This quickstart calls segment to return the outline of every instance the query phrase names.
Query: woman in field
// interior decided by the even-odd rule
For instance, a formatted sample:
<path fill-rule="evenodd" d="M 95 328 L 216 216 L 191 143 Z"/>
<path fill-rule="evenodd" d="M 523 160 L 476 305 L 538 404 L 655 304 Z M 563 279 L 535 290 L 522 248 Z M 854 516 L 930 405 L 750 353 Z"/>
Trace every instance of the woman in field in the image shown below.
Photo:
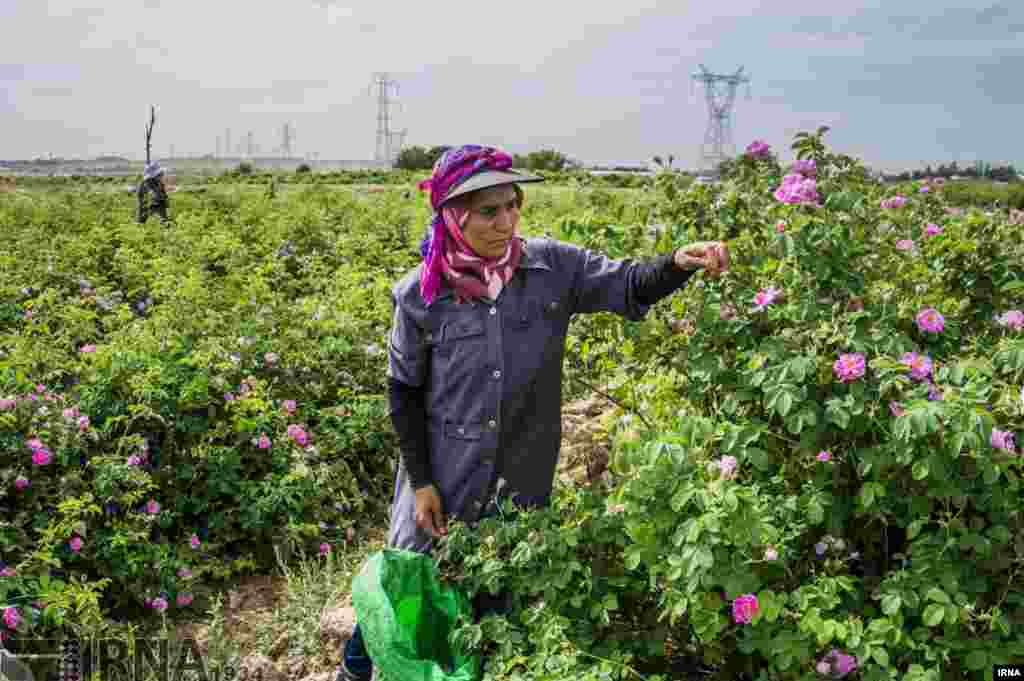
<path fill-rule="evenodd" d="M 682 287 L 698 268 L 715 277 L 728 267 L 728 248 L 722 242 L 698 242 L 646 261 L 615 260 L 568 243 L 542 238 L 523 239 L 517 230 L 525 195 L 519 185 L 543 179 L 510 171 L 512 157 L 496 148 L 468 145 L 446 151 L 420 189 L 429 189 L 434 215 L 422 248 L 423 262 L 394 285 L 388 372 L 392 421 L 400 439 L 401 458 L 392 502 L 389 546 L 426 553 L 445 532 L 448 519 L 457 518 L 471 524 L 496 512 L 499 500 L 510 497 L 521 507 L 546 505 L 551 494 L 561 438 L 562 364 L 569 322 L 573 314 L 609 311 L 640 321 L 654 303 Z M 339 681 L 370 679 L 372 669 L 358 625 L 346 646 Z M 483 610 L 495 605 L 477 603 Z"/>

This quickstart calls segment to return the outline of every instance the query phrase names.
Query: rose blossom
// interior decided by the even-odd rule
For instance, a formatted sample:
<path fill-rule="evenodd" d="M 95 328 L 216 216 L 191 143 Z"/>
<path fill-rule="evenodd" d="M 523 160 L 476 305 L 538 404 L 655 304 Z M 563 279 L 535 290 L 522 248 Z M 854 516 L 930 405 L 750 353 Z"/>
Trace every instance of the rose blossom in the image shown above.
<path fill-rule="evenodd" d="M 155 500 L 152 499 L 147 502 L 146 507 L 146 512 L 152 515 L 158 514 L 160 511 L 160 504 Z"/>
<path fill-rule="evenodd" d="M 269 449 L 271 446 L 271 442 L 269 438 L 266 434 L 262 434 L 258 440 L 257 446 L 261 449 Z"/>
<path fill-rule="evenodd" d="M 925 233 L 930 236 L 934 236 L 943 233 L 943 228 L 936 224 L 932 223 L 928 223 L 925 229 Z"/>
<path fill-rule="evenodd" d="M 851 382 L 863 376 L 865 372 L 865 359 L 863 353 L 848 353 L 846 354 L 841 354 L 834 364 L 834 373 L 840 381 L 844 383 Z"/>
<path fill-rule="evenodd" d="M 285 410 L 289 415 L 294 413 L 296 409 L 297 405 L 296 400 L 286 400 L 282 403 Z"/>
<path fill-rule="evenodd" d="M 754 140 L 746 149 L 747 154 L 754 157 L 763 157 L 768 156 L 770 147 L 768 144 L 761 140 Z"/>
<path fill-rule="evenodd" d="M 933 308 L 925 308 L 918 313 L 916 320 L 918 327 L 923 331 L 933 333 L 937 333 L 944 330 L 944 319 L 943 315 Z"/>
<path fill-rule="evenodd" d="M 910 251 L 914 249 L 915 245 L 913 241 L 908 239 L 903 239 L 896 242 L 896 247 L 900 250 L 906 251 Z"/>
<path fill-rule="evenodd" d="M 23 476 L 18 476 L 15 481 L 15 487 L 19 490 L 23 490 L 30 486 L 30 481 Z"/>
<path fill-rule="evenodd" d="M 818 453 L 816 457 L 818 461 L 823 462 L 827 462 L 831 460 L 832 456 L 831 452 L 827 450 L 823 450 Z"/>
<path fill-rule="evenodd" d="M 777 233 L 784 233 L 786 229 L 786 223 L 781 220 L 776 223 L 775 229 L 776 228 Z"/>
<path fill-rule="evenodd" d="M 914 379 L 921 381 L 926 380 L 930 375 L 932 371 L 932 360 L 926 356 L 918 354 L 914 352 L 904 353 L 901 359 L 902 363 L 911 369 L 911 374 Z"/>
<path fill-rule="evenodd" d="M 324 542 L 319 545 L 319 556 L 325 556 L 330 553 L 331 547 L 329 543 Z"/>
<path fill-rule="evenodd" d="M 190 544 L 193 549 L 198 549 L 201 543 L 199 538 L 196 534 L 192 534 L 190 538 Z"/>
<path fill-rule="evenodd" d="M 19 610 L 15 607 L 4 607 L 3 616 L 4 622 L 9 629 L 16 630 L 21 619 Z"/>
<path fill-rule="evenodd" d="M 991 433 L 990 443 L 993 448 L 1003 450 L 1011 453 L 1015 453 L 1015 437 L 1012 432 L 993 429 Z"/>
<path fill-rule="evenodd" d="M 774 302 L 778 297 L 781 291 L 773 287 L 767 287 L 769 288 L 760 290 L 755 296 L 754 301 L 755 304 L 754 311 L 761 311 Z"/>
<path fill-rule="evenodd" d="M 723 478 L 730 479 L 735 478 L 735 470 L 737 466 L 737 459 L 732 456 L 724 456 L 716 463 L 719 469 Z"/>
<path fill-rule="evenodd" d="M 758 598 L 753 594 L 744 594 L 736 598 L 733 603 L 732 609 L 735 622 L 745 624 L 750 623 L 759 610 Z"/>
<path fill-rule="evenodd" d="M 1011 310 L 1006 312 L 1002 315 L 996 318 L 996 321 L 999 325 L 1017 330 L 1024 330 L 1024 311 L 1018 310 Z"/>
<path fill-rule="evenodd" d="M 69 541 L 69 546 L 73 552 L 79 552 L 84 544 L 83 540 L 80 537 L 76 536 Z"/>

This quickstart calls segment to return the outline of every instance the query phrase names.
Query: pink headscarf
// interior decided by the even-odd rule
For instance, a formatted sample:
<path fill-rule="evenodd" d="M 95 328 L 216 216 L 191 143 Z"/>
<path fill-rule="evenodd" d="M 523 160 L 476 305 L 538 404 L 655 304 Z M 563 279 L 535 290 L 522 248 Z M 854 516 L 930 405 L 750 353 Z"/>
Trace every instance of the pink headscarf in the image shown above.
<path fill-rule="evenodd" d="M 521 252 L 521 241 L 513 237 L 503 255 L 498 258 L 484 258 L 476 254 L 465 240 L 461 230 L 468 218 L 468 212 L 451 206 L 440 207 L 452 188 L 470 176 L 486 170 L 505 170 L 512 166 L 512 156 L 498 149 L 476 145 L 465 145 L 447 151 L 436 161 L 431 177 L 417 184 L 420 190 L 430 189 L 430 199 L 434 212 L 428 232 L 421 245 L 421 253 L 424 258 L 420 289 L 424 301 L 429 306 L 437 295 L 442 274 L 449 280 L 461 300 L 484 295 L 494 298 L 516 270 Z"/>

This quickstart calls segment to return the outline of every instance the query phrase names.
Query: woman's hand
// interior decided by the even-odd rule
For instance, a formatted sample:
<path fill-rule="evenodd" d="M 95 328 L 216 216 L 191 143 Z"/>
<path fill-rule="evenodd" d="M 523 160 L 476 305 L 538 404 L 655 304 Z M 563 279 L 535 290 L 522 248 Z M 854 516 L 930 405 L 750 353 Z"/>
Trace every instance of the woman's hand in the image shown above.
<path fill-rule="evenodd" d="M 415 490 L 415 519 L 418 526 L 436 538 L 446 534 L 447 530 L 443 515 L 442 502 L 435 485 L 428 485 Z"/>
<path fill-rule="evenodd" d="M 675 253 L 675 265 L 684 270 L 694 270 L 703 268 L 709 277 L 716 278 L 729 267 L 729 257 L 728 246 L 723 242 L 697 242 L 680 247 Z"/>

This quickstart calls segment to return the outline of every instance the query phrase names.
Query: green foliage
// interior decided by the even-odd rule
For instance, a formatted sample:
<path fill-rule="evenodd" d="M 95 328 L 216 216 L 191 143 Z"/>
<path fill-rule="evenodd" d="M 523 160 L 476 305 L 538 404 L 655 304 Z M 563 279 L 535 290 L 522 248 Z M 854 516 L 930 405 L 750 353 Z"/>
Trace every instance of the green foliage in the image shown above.
<path fill-rule="evenodd" d="M 728 239 L 731 270 L 717 281 L 698 276 L 635 323 L 606 313 L 577 317 L 567 339 L 566 396 L 595 384 L 623 405 L 605 426 L 614 438 L 607 474 L 586 488 L 558 484 L 551 507 L 484 521 L 475 530 L 456 523 L 438 555 L 445 574 L 471 593 L 508 589 L 517 595 L 513 612 L 461 627 L 459 641 L 486 653 L 489 679 L 679 679 L 690 657 L 721 666 L 722 676 L 788 680 L 823 678 L 815 669 L 832 649 L 857 656 L 860 679 L 981 679 L 992 664 L 1024 659 L 1024 601 L 1018 591 L 1024 548 L 1020 503 L 1021 456 L 992 446 L 995 429 L 1024 437 L 1024 335 L 992 320 L 1024 305 L 1023 249 L 1014 215 L 962 183 L 882 185 L 857 160 L 828 151 L 821 130 L 794 139 L 795 155 L 815 162 L 820 206 L 783 204 L 773 196 L 790 170 L 775 156 L 739 156 L 722 165 L 722 182 L 705 186 L 668 170 L 651 177 L 594 176 L 576 169 L 534 170 L 550 181 L 527 187 L 522 230 L 574 241 L 617 258 L 642 258 L 694 240 Z M 391 284 L 417 262 L 419 233 L 431 214 L 424 195 L 401 196 L 424 176 L 421 170 L 287 174 L 274 198 L 263 194 L 268 175 L 210 177 L 202 193 L 178 192 L 174 229 L 158 230 L 132 222 L 132 195 L 105 191 L 12 192 L 0 206 L 0 399 L 23 398 L 0 410 L 0 557 L 16 574 L 0 578 L 0 604 L 20 607 L 26 627 L 43 635 L 65 623 L 140 615 L 144 598 L 194 592 L 200 600 L 219 581 L 270 565 L 272 547 L 313 552 L 320 541 L 336 543 L 354 523 L 382 523 L 391 491 L 395 446 L 383 393 Z M 864 353 L 865 375 L 843 383 L 833 365 L 843 353 Z M 931 383 L 915 379 L 902 359 L 911 351 L 932 359 Z M 749 624 L 734 621 L 731 603 L 749 593 L 760 603 Z M 944 331 L 928 335 L 914 321 L 929 306 L 945 315 Z M 54 460 L 35 465 L 28 443 L 37 437 Z M 781 295 L 755 310 L 754 295 L 772 286 Z M 900 209 L 880 206 L 898 193 L 908 200 Z M 296 424 L 310 435 L 312 448 L 296 441 Z M 70 407 L 91 419 L 81 429 Z"/>

